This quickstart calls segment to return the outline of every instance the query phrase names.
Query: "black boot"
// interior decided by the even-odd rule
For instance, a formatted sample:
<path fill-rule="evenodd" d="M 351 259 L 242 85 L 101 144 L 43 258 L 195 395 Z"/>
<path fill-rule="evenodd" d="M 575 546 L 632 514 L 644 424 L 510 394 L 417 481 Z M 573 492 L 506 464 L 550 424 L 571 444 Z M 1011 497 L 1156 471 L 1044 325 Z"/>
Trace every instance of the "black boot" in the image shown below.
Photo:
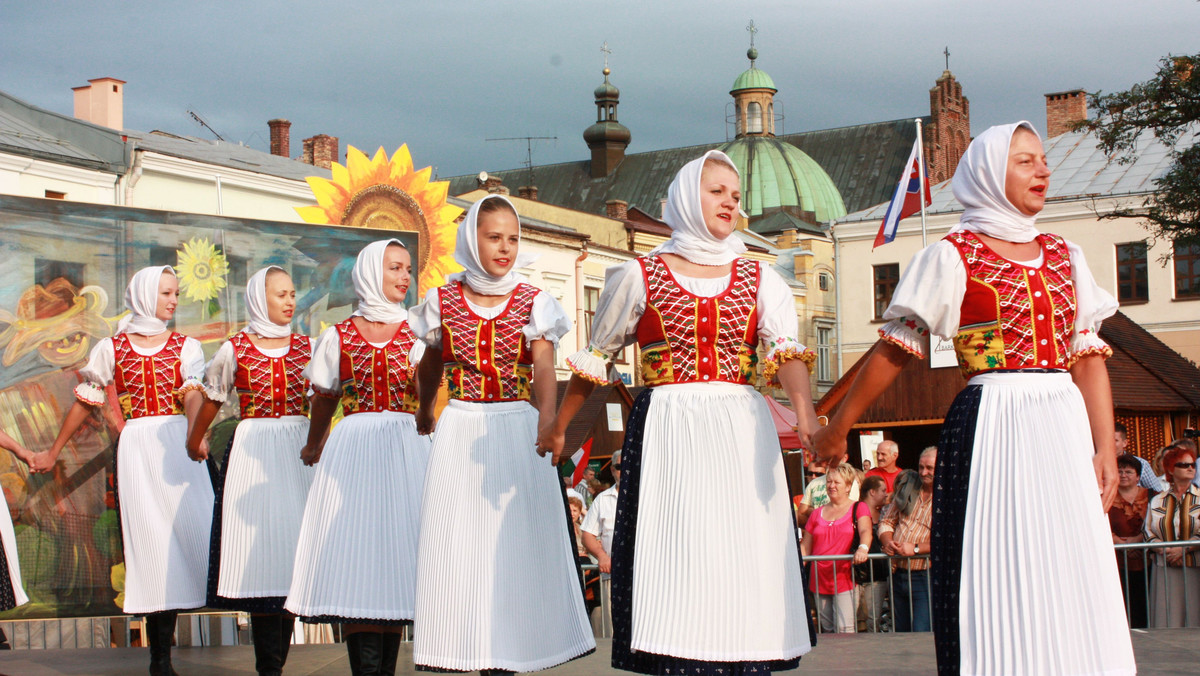
<path fill-rule="evenodd" d="M 147 641 L 150 651 L 150 660 L 149 673 L 153 676 L 177 676 L 172 667 L 171 658 L 171 649 L 176 626 L 177 612 L 170 611 L 150 614 L 146 616 L 145 627 Z"/>
<path fill-rule="evenodd" d="M 282 653 L 280 624 L 282 619 L 280 615 L 252 614 L 251 623 L 256 661 L 255 666 L 256 670 L 260 676 L 281 676 L 284 660 Z"/>
<path fill-rule="evenodd" d="M 383 635 L 379 633 L 369 632 L 357 632 L 349 635 L 346 640 L 351 669 L 354 676 L 378 676 L 383 673 L 381 669 L 381 664 L 383 652 Z"/>
<path fill-rule="evenodd" d="M 279 615 L 280 655 L 280 668 L 281 672 L 286 663 L 289 652 L 295 624 L 295 616 L 287 613 Z"/>
<path fill-rule="evenodd" d="M 398 659 L 398 654 L 401 643 L 401 633 L 387 632 L 382 634 L 382 655 L 380 673 L 383 676 L 394 676 Z"/>

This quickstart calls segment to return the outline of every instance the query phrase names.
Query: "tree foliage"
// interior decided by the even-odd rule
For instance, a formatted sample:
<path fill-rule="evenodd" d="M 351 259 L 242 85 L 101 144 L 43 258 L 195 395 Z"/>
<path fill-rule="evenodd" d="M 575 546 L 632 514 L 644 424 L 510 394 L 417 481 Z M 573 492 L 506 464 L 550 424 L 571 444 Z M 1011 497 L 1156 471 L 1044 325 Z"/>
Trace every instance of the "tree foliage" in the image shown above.
<path fill-rule="evenodd" d="M 1148 81 L 1136 84 L 1127 91 L 1108 93 L 1097 92 L 1089 95 L 1089 106 L 1097 113 L 1093 118 L 1079 124 L 1077 128 L 1095 133 L 1104 152 L 1119 163 L 1130 163 L 1136 159 L 1137 140 L 1147 132 L 1168 147 L 1173 162 L 1169 170 L 1155 180 L 1156 192 L 1145 200 L 1143 216 L 1154 234 L 1182 244 L 1200 244 L 1200 54 L 1188 56 L 1168 56 L 1161 59 L 1156 75 Z M 1110 215 L 1116 217 L 1135 215 L 1130 210 Z"/>

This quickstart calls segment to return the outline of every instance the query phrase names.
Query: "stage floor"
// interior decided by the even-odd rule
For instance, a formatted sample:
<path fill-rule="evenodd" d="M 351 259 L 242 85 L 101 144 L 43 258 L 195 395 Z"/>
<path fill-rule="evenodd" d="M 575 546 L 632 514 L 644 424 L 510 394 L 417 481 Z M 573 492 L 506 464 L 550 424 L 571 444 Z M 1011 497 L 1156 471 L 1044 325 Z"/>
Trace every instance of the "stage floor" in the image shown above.
<path fill-rule="evenodd" d="M 898 673 L 931 674 L 935 668 L 932 634 L 890 635 L 822 635 L 816 650 L 804 658 L 795 674 L 893 675 Z M 0 674 L 7 676 L 111 675 L 116 676 L 143 676 L 146 672 L 149 657 L 143 648 L 109 649 L 22 650 L 0 653 Z M 1133 642 L 1140 674 L 1196 674 L 1200 663 L 1200 629 L 1134 631 Z M 218 674 L 253 675 L 253 648 L 244 647 L 176 648 L 173 654 L 174 665 L 180 676 L 196 676 Z M 350 673 L 344 646 L 337 644 L 293 646 L 285 672 L 289 676 L 342 676 Z M 584 676 L 627 673 L 613 670 L 609 665 L 610 640 L 600 641 L 596 654 L 541 673 L 551 676 Z M 410 643 L 402 647 L 397 674 L 413 674 Z"/>

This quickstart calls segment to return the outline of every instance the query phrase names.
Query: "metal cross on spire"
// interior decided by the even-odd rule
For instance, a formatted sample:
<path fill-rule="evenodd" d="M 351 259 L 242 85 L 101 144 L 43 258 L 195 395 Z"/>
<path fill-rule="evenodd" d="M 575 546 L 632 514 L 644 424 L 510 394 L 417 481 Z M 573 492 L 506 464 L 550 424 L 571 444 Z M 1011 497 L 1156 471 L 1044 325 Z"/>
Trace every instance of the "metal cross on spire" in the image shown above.
<path fill-rule="evenodd" d="M 613 51 L 609 47 L 606 40 L 602 46 L 600 50 L 604 55 L 604 68 L 607 70 L 609 67 L 609 57 Z"/>
<path fill-rule="evenodd" d="M 747 25 L 746 29 L 750 34 L 750 47 L 753 48 L 755 35 L 758 31 L 753 20 L 750 20 L 749 24 Z"/>
<path fill-rule="evenodd" d="M 944 50 L 945 62 L 945 70 L 949 71 L 949 66 L 948 61 L 950 54 L 949 50 L 947 45 Z"/>

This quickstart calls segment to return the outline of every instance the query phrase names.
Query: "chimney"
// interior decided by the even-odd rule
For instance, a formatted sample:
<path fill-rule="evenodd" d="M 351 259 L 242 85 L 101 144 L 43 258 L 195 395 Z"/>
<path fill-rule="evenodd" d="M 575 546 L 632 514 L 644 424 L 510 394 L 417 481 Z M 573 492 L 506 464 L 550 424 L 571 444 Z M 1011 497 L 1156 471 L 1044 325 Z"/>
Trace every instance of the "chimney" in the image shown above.
<path fill-rule="evenodd" d="M 290 157 L 290 130 L 291 122 L 285 119 L 273 119 L 268 121 L 268 125 L 270 130 L 270 151 L 272 155 L 284 157 Z"/>
<path fill-rule="evenodd" d="M 1087 120 L 1087 105 L 1085 92 L 1079 89 L 1062 92 L 1045 94 L 1047 122 L 1047 138 L 1052 138 L 1072 130 L 1075 124 Z"/>
<path fill-rule="evenodd" d="M 339 159 L 339 138 L 323 134 L 319 134 L 302 141 L 302 162 L 328 169 Z"/>
<path fill-rule="evenodd" d="M 606 214 L 608 218 L 619 220 L 628 220 L 628 202 L 614 199 L 606 201 Z"/>
<path fill-rule="evenodd" d="M 88 80 L 89 85 L 73 88 L 74 96 L 74 117 L 95 124 L 123 131 L 123 94 L 125 81 L 109 77 Z"/>
<path fill-rule="evenodd" d="M 535 186 L 520 186 L 518 189 L 518 195 L 519 197 L 533 201 L 538 201 L 538 188 Z"/>
<path fill-rule="evenodd" d="M 489 193 L 494 194 L 509 194 L 509 190 L 503 185 L 503 179 L 498 176 L 491 176 L 489 175 L 481 186 Z"/>

